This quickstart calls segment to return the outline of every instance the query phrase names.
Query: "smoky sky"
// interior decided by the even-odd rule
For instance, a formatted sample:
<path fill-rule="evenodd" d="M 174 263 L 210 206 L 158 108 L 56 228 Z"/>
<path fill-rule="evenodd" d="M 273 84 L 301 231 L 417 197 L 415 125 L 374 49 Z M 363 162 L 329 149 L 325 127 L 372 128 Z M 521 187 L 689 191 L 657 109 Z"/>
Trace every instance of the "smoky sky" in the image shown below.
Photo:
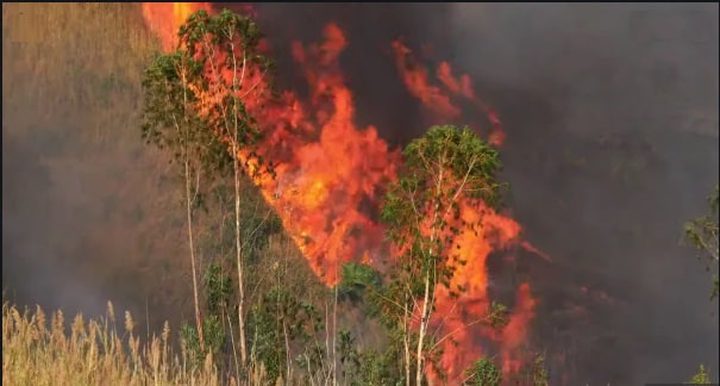
<path fill-rule="evenodd" d="M 180 222 L 175 221 L 173 190 L 162 184 L 171 177 L 166 160 L 140 141 L 139 81 L 146 59 L 128 54 L 131 43 L 142 47 L 144 26 L 138 9 L 113 5 L 58 5 L 3 4 L 2 222 L 2 273 L 4 298 L 23 306 L 40 305 L 48 311 L 62 309 L 69 317 L 80 311 L 87 316 L 103 315 L 108 300 L 113 301 L 118 314 L 127 309 L 143 320 L 147 308 L 155 325 L 169 318 L 175 328 L 187 305 L 187 287 L 170 283 L 174 281 L 186 282 L 183 259 L 177 259 Z"/>
<path fill-rule="evenodd" d="M 716 304 L 707 300 L 711 277 L 689 249 L 680 245 L 683 222 L 707 211 L 706 198 L 718 180 L 718 27 L 717 4 L 648 4 L 580 5 L 516 4 L 308 5 L 296 8 L 281 4 L 257 5 L 260 22 L 274 46 L 279 68 L 293 69 L 287 47 L 291 40 L 312 41 L 319 39 L 322 24 L 335 21 L 346 31 L 349 44 L 340 61 L 356 98 L 358 122 L 376 125 L 390 144 L 399 145 L 422 133 L 429 123 L 423 120 L 418 102 L 412 99 L 397 76 L 388 42 L 401 37 L 431 69 L 441 60 L 449 60 L 457 73 L 469 73 L 480 96 L 499 111 L 508 137 L 501 154 L 505 167 L 503 177 L 512 185 L 507 210 L 524 225 L 526 237 L 554 257 L 551 265 L 525 255 L 509 276 L 529 278 L 540 300 L 534 333 L 535 343 L 546 350 L 554 383 L 627 384 L 680 381 L 702 362 L 714 365 L 718 360 Z M 499 277 L 490 287 L 502 293 L 501 276 L 509 271 L 492 259 L 489 266 Z M 300 88 L 303 81 L 289 70 L 281 80 Z"/>
<path fill-rule="evenodd" d="M 301 7 L 275 3 L 255 4 L 259 22 L 272 46 L 274 59 L 278 68 L 278 80 L 280 84 L 291 87 L 302 95 L 308 89 L 302 73 L 297 69 L 289 55 L 292 42 L 313 43 L 321 40 L 323 27 L 328 23 L 335 23 L 342 28 L 348 41 L 348 45 L 339 59 L 347 83 L 355 96 L 357 127 L 375 126 L 383 133 L 383 137 L 396 147 L 421 134 L 425 128 L 425 122 L 421 121 L 422 110 L 418 103 L 410 97 L 397 74 L 390 42 L 395 39 L 403 39 L 407 44 L 442 54 L 450 40 L 445 27 L 450 19 L 452 7 L 444 5 L 402 4 L 305 4 Z"/>
<path fill-rule="evenodd" d="M 542 267 L 542 274 L 559 279 L 538 282 L 548 299 L 541 308 L 547 317 L 547 329 L 537 333 L 556 346 L 565 345 L 576 367 L 576 381 L 596 383 L 609 381 L 620 384 L 671 381 L 702 361 L 716 365 L 718 358 L 716 303 L 707 302 L 708 275 L 690 251 L 678 245 L 684 220 L 708 211 L 705 199 L 718 181 L 718 5 L 642 4 L 586 5 L 487 5 L 454 5 L 452 21 L 455 63 L 474 75 L 479 87 L 502 114 L 509 139 L 503 154 L 507 178 L 512 186 L 512 208 L 517 218 L 526 226 L 527 236 L 556 258 L 555 267 Z M 597 301 L 583 294 L 578 301 L 592 310 L 586 323 L 576 321 L 566 328 L 553 323 L 565 304 L 573 304 L 572 285 L 604 292 L 609 298 Z M 554 298 L 557 291 L 563 292 L 562 300 Z"/>
<path fill-rule="evenodd" d="M 291 41 L 319 41 L 324 24 L 335 21 L 346 33 L 349 45 L 339 60 L 355 97 L 359 127 L 373 124 L 393 146 L 400 146 L 423 132 L 430 125 L 397 76 L 390 41 L 401 37 L 433 69 L 441 59 L 450 61 L 456 73 L 469 73 L 480 96 L 499 111 L 508 137 L 500 153 L 504 166 L 502 177 L 512 186 L 505 209 L 523 225 L 526 238 L 553 257 L 552 264 L 522 252 L 514 269 L 503 268 L 498 257 L 491 258 L 492 291 L 502 292 L 502 280 L 528 279 L 539 302 L 531 341 L 547 353 L 553 384 L 629 384 L 685 381 L 702 362 L 718 374 L 718 305 L 709 301 L 710 276 L 689 248 L 680 245 L 683 221 L 707 212 L 706 197 L 718 181 L 718 6 L 714 4 L 297 4 L 256 4 L 259 25 L 271 43 L 280 86 L 304 92 L 305 82 L 289 56 Z M 111 179 L 93 177 L 106 171 L 109 160 L 101 149 L 79 153 L 72 143 L 78 136 L 71 131 L 75 118 L 88 114 L 87 109 L 70 108 L 37 126 L 31 108 L 17 113 L 6 110 L 6 99 L 21 98 L 15 105 L 42 106 L 64 95 L 17 96 L 3 87 L 3 288 L 25 293 L 24 300 L 78 309 L 100 309 L 106 299 L 124 299 L 129 305 L 142 310 L 146 286 L 132 282 L 140 267 L 160 268 L 144 262 L 175 258 L 161 243 L 140 260 L 114 265 L 113 283 L 105 282 L 108 261 L 139 251 L 114 242 L 118 224 L 133 225 L 129 219 L 109 225 L 102 216 L 110 200 L 125 214 L 136 210 L 159 214 L 162 208 L 132 196 L 133 188 L 127 188 L 121 201 L 100 186 Z M 120 178 L 138 165 L 128 160 L 146 157 L 137 147 L 127 146 L 138 154 L 113 153 L 114 173 Z M 42 164 L 43 157 L 89 163 L 88 172 L 75 174 Z M 19 66 L 2 78 L 13 77 L 18 88 L 35 86 Z M 89 245 L 86 233 L 107 234 Z M 131 135 L 110 132 L 110 140 Z M 122 251 L 98 257 L 111 247 Z M 152 304 L 163 305 L 163 296 L 157 296 Z M 3 64 L 10 60 L 4 47 Z"/>

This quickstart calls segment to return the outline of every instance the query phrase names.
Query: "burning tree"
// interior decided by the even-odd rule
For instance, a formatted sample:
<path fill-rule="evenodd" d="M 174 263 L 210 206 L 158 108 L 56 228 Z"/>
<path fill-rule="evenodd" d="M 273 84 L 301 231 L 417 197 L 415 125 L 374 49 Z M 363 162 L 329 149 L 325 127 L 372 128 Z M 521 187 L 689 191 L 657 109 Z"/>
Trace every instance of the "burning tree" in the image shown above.
<path fill-rule="evenodd" d="M 522 360 L 519 354 L 535 304 L 528 282 L 520 285 L 514 310 L 498 320 L 494 304 L 489 301 L 486 261 L 491 252 L 519 243 L 522 228 L 517 222 L 494 211 L 502 186 L 493 178 L 500 167 L 496 151 L 469 130 L 439 125 L 406 148 L 404 165 L 372 125 L 363 130 L 355 126 L 354 97 L 346 82 L 337 60 L 348 42 L 342 29 L 333 23 L 325 26 L 322 43 L 306 45 L 293 42 L 292 57 L 304 71 L 311 92 L 305 104 L 292 91 L 283 92 L 274 98 L 266 76 L 267 62 L 258 54 L 257 28 L 249 20 L 226 13 L 212 17 L 202 12 L 193 15 L 179 33 L 179 48 L 174 54 L 193 71 L 192 78 L 183 78 L 172 66 L 158 75 L 156 85 L 165 86 L 163 75 L 179 85 L 188 98 L 187 108 L 203 135 L 215 135 L 214 142 L 192 143 L 188 148 L 202 150 L 209 143 L 220 143 L 225 153 L 209 152 L 225 163 L 235 186 L 235 252 L 239 280 L 239 306 L 247 285 L 243 285 L 246 234 L 238 234 L 238 175 L 246 173 L 281 220 L 284 229 L 322 282 L 335 287 L 342 265 L 353 260 L 376 266 L 388 246 L 382 239 L 386 230 L 391 234 L 394 261 L 381 289 L 388 315 L 402 338 L 405 374 L 392 379 L 422 380 L 425 372 L 430 379 L 438 372 L 454 380 L 484 351 L 473 335 L 499 344 L 504 374 L 516 371 Z M 326 356 L 333 359 L 326 369 L 333 381 L 337 380 L 336 337 L 333 314 L 332 340 L 327 333 Z M 380 202 L 378 192 L 389 190 L 380 225 L 366 207 Z M 458 91 L 452 74 L 443 70 L 441 80 L 447 89 Z M 262 157 L 272 160 L 272 174 L 264 172 Z M 290 364 L 292 347 L 285 343 L 286 362 Z M 159 131 L 174 127 L 169 117 Z M 462 95 L 476 99 L 468 85 Z M 244 311 L 238 310 L 238 323 L 244 324 Z M 400 180 L 396 178 L 398 167 L 404 167 Z"/>
<path fill-rule="evenodd" d="M 241 238 L 241 201 L 240 176 L 246 170 L 252 173 L 260 173 L 263 166 L 263 158 L 255 156 L 252 148 L 260 138 L 260 133 L 246 109 L 244 100 L 250 95 L 260 82 L 269 64 L 265 57 L 257 53 L 257 49 L 260 36 L 258 28 L 252 19 L 226 11 L 212 17 L 203 11 L 193 14 L 180 30 L 180 42 L 204 70 L 205 75 L 200 82 L 191 85 L 202 98 L 200 113 L 223 141 L 228 144 L 232 162 L 234 197 L 235 233 L 235 247 L 238 282 L 238 324 L 241 361 L 244 367 L 247 360 L 247 352 L 245 330 L 243 248 L 244 244 Z M 240 164 L 242 158 L 246 162 L 253 162 L 253 168 L 249 169 Z M 247 153 L 245 157 L 241 156 L 240 151 Z"/>
<path fill-rule="evenodd" d="M 203 325 L 198 303 L 197 262 L 193 237 L 192 212 L 200 190 L 200 174 L 197 168 L 202 167 L 208 176 L 219 176 L 231 167 L 234 192 L 234 234 L 238 287 L 238 315 L 240 356 L 243 366 L 247 359 L 245 330 L 243 250 L 247 243 L 241 236 L 241 174 L 246 173 L 266 173 L 270 171 L 262 158 L 254 153 L 253 149 L 261 134 L 245 106 L 245 102 L 262 79 L 270 63 L 257 50 L 260 37 L 256 24 L 249 18 L 226 11 L 212 17 L 204 11 L 193 13 L 179 31 L 179 44 L 174 52 L 158 56 L 147 70 L 143 84 L 145 93 L 145 122 L 142 136 L 162 148 L 168 148 L 183 165 L 188 234 L 193 281 L 193 289 L 196 324 L 201 347 L 204 351 Z M 194 191 L 191 184 L 194 178 L 195 184 Z"/>
<path fill-rule="evenodd" d="M 421 385 L 428 357 L 434 346 L 430 344 L 428 337 L 430 323 L 435 304 L 436 288 L 440 284 L 449 288 L 453 272 L 453 263 L 464 264 L 464 261 L 453 261 L 454 239 L 462 230 L 471 229 L 479 225 L 465 222 L 461 217 L 461 203 L 468 200 L 481 200 L 487 203 L 497 203 L 502 185 L 496 181 L 495 176 L 500 167 L 497 152 L 466 127 L 461 130 L 453 126 L 434 126 L 422 137 L 411 142 L 404 150 L 404 166 L 397 181 L 389 186 L 381 216 L 383 221 L 387 224 L 389 237 L 397 247 L 396 280 L 391 284 L 390 295 L 396 305 L 395 318 L 402 331 L 406 384 L 410 384 L 411 370 L 414 366 L 415 385 Z"/>

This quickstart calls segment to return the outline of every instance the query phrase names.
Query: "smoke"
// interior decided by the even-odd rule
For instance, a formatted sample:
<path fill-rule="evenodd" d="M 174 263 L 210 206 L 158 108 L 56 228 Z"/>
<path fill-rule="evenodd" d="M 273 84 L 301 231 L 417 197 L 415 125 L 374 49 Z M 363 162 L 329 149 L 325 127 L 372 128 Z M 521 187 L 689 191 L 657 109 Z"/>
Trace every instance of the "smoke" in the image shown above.
<path fill-rule="evenodd" d="M 473 75 L 485 97 L 498 108 L 509 137 L 502 155 L 513 191 L 512 206 L 515 216 L 526 228 L 528 238 L 549 252 L 556 263 L 534 273 L 545 315 L 537 317 L 539 343 L 567 351 L 568 375 L 577 382 L 628 384 L 679 381 L 701 362 L 717 364 L 718 358 L 716 305 L 706 299 L 711 279 L 689 249 L 678 245 L 683 222 L 707 211 L 705 199 L 717 182 L 718 166 L 718 26 L 717 5 L 624 4 L 610 5 L 453 5 L 451 20 L 456 65 Z M 576 310 L 587 318 L 569 317 L 565 327 L 562 312 Z"/>
<path fill-rule="evenodd" d="M 80 312 L 87 316 L 103 315 L 108 300 L 113 301 L 116 310 L 129 309 L 144 328 L 146 308 L 151 311 L 149 318 L 155 326 L 168 318 L 175 327 L 188 303 L 185 259 L 177 259 L 182 250 L 182 222 L 174 218 L 179 201 L 167 180 L 172 178 L 165 158 L 145 147 L 140 139 L 139 105 L 139 80 L 149 52 L 150 38 L 142 33 L 144 26 L 138 9 L 110 4 L 58 4 L 52 5 L 15 4 L 3 6 L 3 97 L 2 155 L 3 289 L 5 298 L 21 306 L 38 304 L 47 310 L 62 309 L 67 316 Z"/>
<path fill-rule="evenodd" d="M 31 288 L 21 284 L 28 281 L 27 273 L 32 273 L 32 290 L 38 294 L 50 294 L 51 302 L 45 304 L 53 308 L 68 304 L 71 312 L 100 313 L 104 305 L 101 294 L 83 284 L 72 279 L 73 276 L 62 262 L 67 260 L 69 249 L 73 247 L 71 238 L 64 237 L 53 230 L 62 225 L 54 221 L 61 218 L 83 221 L 82 217 L 72 216 L 73 212 L 70 201 L 59 201 L 72 198 L 71 196 L 63 197 L 58 190 L 54 191 L 48 170 L 38 162 L 39 155 L 36 148 L 31 147 L 26 143 L 9 136 L 4 138 L 3 159 L 3 176 L 4 182 L 3 197 L 3 271 L 8 273 L 3 275 L 4 288 L 8 288 L 11 292 L 7 294 L 10 299 L 18 297 L 23 304 L 30 303 L 26 292 Z M 68 205 L 52 205 L 58 202 L 68 202 Z M 64 225 L 69 226 L 71 221 L 65 220 Z M 70 192 L 73 197 L 76 192 Z"/>
<path fill-rule="evenodd" d="M 711 279 L 689 249 L 679 245 L 683 221 L 706 212 L 705 198 L 717 182 L 718 148 L 717 5 L 504 5 L 482 4 L 393 6 L 379 5 L 352 5 L 287 7 L 276 3 L 256 6 L 261 23 L 275 49 L 281 74 L 292 74 L 290 61 L 282 57 L 290 40 L 315 40 L 325 22 L 335 21 L 346 31 L 350 45 L 341 60 L 357 98 L 359 121 L 376 124 L 383 136 L 397 146 L 420 134 L 429 125 L 395 73 L 388 42 L 401 36 L 430 63 L 448 59 L 458 71 L 470 73 L 481 96 L 500 112 L 508 137 L 502 151 L 506 178 L 513 186 L 509 207 L 525 228 L 527 238 L 554 256 L 550 266 L 522 258 L 512 276 L 527 275 L 539 293 L 541 311 L 536 320 L 536 345 L 546 350 L 555 383 L 626 383 L 680 381 L 701 363 L 718 363 L 717 316 L 707 298 Z M 489 262 L 497 275 L 503 274 L 500 262 Z M 286 84 L 301 85 L 302 81 L 285 78 Z"/>
<path fill-rule="evenodd" d="M 260 25 L 270 41 L 277 68 L 278 81 L 281 86 L 302 92 L 307 90 L 307 82 L 290 55 L 292 41 L 312 42 L 321 40 L 322 27 L 329 22 L 335 22 L 343 29 L 349 44 L 340 57 L 340 66 L 347 77 L 346 82 L 355 95 L 357 126 L 362 127 L 372 124 L 382 132 L 384 139 L 394 146 L 399 146 L 422 133 L 426 127 L 420 105 L 410 97 L 395 70 L 394 58 L 390 44 L 392 40 L 402 37 L 415 47 L 423 47 L 425 51 L 435 51 L 449 41 L 446 25 L 449 19 L 451 7 L 447 5 L 403 4 L 307 4 L 297 7 L 274 3 L 264 3 L 254 5 Z"/>
<path fill-rule="evenodd" d="M 268 35 L 277 65 L 280 86 L 304 91 L 305 81 L 290 59 L 291 41 L 318 41 L 325 22 L 334 21 L 344 29 L 350 44 L 339 60 L 356 98 L 359 128 L 373 123 L 390 143 L 397 147 L 422 133 L 429 123 L 397 74 L 389 42 L 400 37 L 429 64 L 448 59 L 457 71 L 471 74 L 479 95 L 499 111 L 508 135 L 501 153 L 512 194 L 507 207 L 525 228 L 526 238 L 553 256 L 553 264 L 520 255 L 514 272 L 506 272 L 497 259 L 490 261 L 491 277 L 529 278 L 540 304 L 533 328 L 534 344 L 547 352 L 554 384 L 624 384 L 682 381 L 701 363 L 718 363 L 717 315 L 708 299 L 710 278 L 688 248 L 678 246 L 684 220 L 706 213 L 705 198 L 718 179 L 718 28 L 717 5 L 641 4 L 603 5 L 458 4 L 453 5 L 263 4 L 255 6 L 262 30 Z M 71 8 L 3 5 L 3 20 L 15 17 L 14 27 L 3 24 L 3 287 L 21 303 L 101 313 L 106 299 L 121 300 L 142 316 L 148 294 L 152 319 L 177 318 L 177 309 L 187 310 L 186 262 L 179 225 L 170 216 L 178 198 L 166 193 L 171 185 L 157 184 L 158 177 L 169 175 L 162 158 L 140 144 L 138 129 L 138 78 L 114 82 L 111 73 L 138 77 L 145 59 L 125 63 L 129 45 L 136 48 L 149 38 L 135 33 L 143 28 L 137 8 L 104 5 L 100 15 L 114 7 L 127 16 L 102 19 L 93 34 L 81 34 L 81 16 L 60 14 L 66 28 L 48 36 L 43 46 L 28 25 L 51 28 L 47 22 L 27 19 Z M 104 104 L 86 89 L 100 89 L 108 83 L 112 102 Z M 121 23 L 129 23 L 119 39 L 99 32 Z M 102 140 L 89 138 L 101 127 Z M 118 115 L 94 119 L 114 109 Z"/>

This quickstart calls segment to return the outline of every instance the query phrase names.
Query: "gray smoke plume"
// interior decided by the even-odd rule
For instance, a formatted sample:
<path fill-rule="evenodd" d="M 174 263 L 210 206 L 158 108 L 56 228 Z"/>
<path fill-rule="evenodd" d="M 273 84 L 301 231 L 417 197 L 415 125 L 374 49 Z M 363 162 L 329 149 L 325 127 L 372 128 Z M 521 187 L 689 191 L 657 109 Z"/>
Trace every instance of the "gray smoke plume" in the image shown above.
<path fill-rule="evenodd" d="M 718 351 L 717 304 L 707 301 L 710 278 L 691 251 L 678 245 L 684 221 L 708 211 L 705 199 L 718 181 L 718 4 L 508 5 L 453 5 L 452 21 L 455 63 L 473 75 L 484 95 L 499 109 L 509 136 L 503 154 L 508 179 L 513 187 L 512 208 L 532 241 L 546 249 L 557 260 L 553 267 L 543 267 L 542 273 L 559 280 L 536 279 L 546 300 L 540 316 L 538 338 L 560 349 L 564 344 L 575 369 L 557 370 L 571 374 L 572 382 L 629 384 L 679 381 L 704 361 L 717 373 Z M 575 296 L 592 310 L 583 322 L 570 320 L 568 326 L 554 325 L 564 306 L 550 294 L 565 292 L 565 303 L 574 286 L 584 287 Z"/>
<path fill-rule="evenodd" d="M 147 308 L 152 323 L 159 326 L 167 317 L 175 329 L 190 298 L 187 286 L 185 259 L 177 257 L 183 252 L 182 223 L 174 217 L 180 201 L 168 180 L 173 177 L 165 158 L 140 141 L 140 77 L 149 57 L 150 43 L 138 6 L 103 4 L 3 4 L 2 235 L 3 296 L 23 307 L 37 304 L 50 311 L 61 308 L 67 316 L 80 311 L 89 317 L 103 314 L 108 300 L 113 301 L 119 313 L 128 308 L 145 328 Z"/>
<path fill-rule="evenodd" d="M 429 64 L 448 59 L 456 71 L 470 73 L 481 96 L 498 110 L 509 138 L 502 150 L 506 179 L 511 183 L 512 194 L 508 207 L 524 226 L 527 238 L 555 258 L 549 266 L 526 256 L 512 274 L 528 277 L 541 301 L 534 331 L 534 341 L 550 360 L 553 384 L 628 384 L 682 381 L 704 362 L 717 374 L 718 353 L 716 304 L 708 301 L 710 276 L 688 247 L 679 246 L 683 222 L 708 211 L 705 199 L 718 181 L 718 5 L 642 4 L 592 5 L 469 4 L 437 5 L 308 5 L 299 8 L 276 4 L 257 5 L 260 21 L 274 46 L 317 39 L 323 23 L 335 21 L 346 30 L 350 44 L 341 59 L 357 101 L 359 121 L 375 124 L 386 139 L 398 146 L 421 133 L 428 124 L 420 119 L 419 106 L 404 89 L 395 70 L 388 42 L 401 37 L 419 53 L 424 44 L 430 46 Z M 283 58 L 283 49 L 278 51 L 279 68 L 292 69 L 289 58 Z M 490 270 L 502 276 L 499 262 L 491 262 Z"/>

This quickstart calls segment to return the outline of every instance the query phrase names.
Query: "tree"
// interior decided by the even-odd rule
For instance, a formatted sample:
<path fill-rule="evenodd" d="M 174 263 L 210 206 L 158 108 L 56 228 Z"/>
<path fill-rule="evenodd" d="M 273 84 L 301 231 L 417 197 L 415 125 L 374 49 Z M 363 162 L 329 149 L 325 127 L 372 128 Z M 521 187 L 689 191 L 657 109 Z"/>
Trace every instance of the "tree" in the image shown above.
<path fill-rule="evenodd" d="M 531 370 L 532 384 L 534 386 L 549 386 L 549 376 L 548 371 L 545 365 L 545 359 L 544 355 L 537 355 L 535 359 L 532 364 Z"/>
<path fill-rule="evenodd" d="M 719 201 L 718 186 L 716 185 L 714 192 L 709 196 L 708 201 L 710 209 L 710 213 L 690 221 L 685 224 L 685 241 L 699 251 L 699 257 L 706 261 L 708 271 L 714 268 L 717 272 L 718 256 L 719 256 L 718 245 L 718 207 Z M 713 287 L 711 295 L 711 299 L 717 298 L 719 285 L 717 273 L 713 276 Z"/>
<path fill-rule="evenodd" d="M 718 255 L 718 223 L 719 189 L 717 184 L 714 191 L 708 198 L 708 202 L 710 209 L 710 213 L 687 222 L 685 225 L 685 233 L 684 241 L 699 251 L 699 258 L 705 260 L 708 271 L 714 268 L 716 272 L 713 278 L 713 288 L 711 294 L 711 300 L 718 296 L 719 284 L 717 273 Z M 688 383 L 693 384 L 711 384 L 710 376 L 702 363 L 697 372 Z"/>
<path fill-rule="evenodd" d="M 499 386 L 502 382 L 502 375 L 493 362 L 486 358 L 476 361 L 471 368 L 467 371 L 468 377 L 465 382 L 466 384 L 474 386 Z"/>
<path fill-rule="evenodd" d="M 448 285 L 453 272 L 448 260 L 453 237 L 466 227 L 474 227 L 479 224 L 465 224 L 460 218 L 460 203 L 482 201 L 490 205 L 498 204 L 501 186 L 494 178 L 501 166 L 496 151 L 484 142 L 469 129 L 446 125 L 433 127 L 422 137 L 411 142 L 403 152 L 404 164 L 397 181 L 388 187 L 381 213 L 381 220 L 387 225 L 389 238 L 397 248 L 396 281 L 391 287 L 389 297 L 394 300 L 388 311 L 393 313 L 401 331 L 403 348 L 406 383 L 410 385 L 411 361 L 411 345 L 415 353 L 414 368 L 416 385 L 421 385 L 429 345 L 427 341 L 428 329 L 434 306 L 435 289 L 438 284 Z M 411 333 L 413 319 L 416 315 L 417 333 Z"/>
<path fill-rule="evenodd" d="M 256 165 L 262 166 L 263 158 L 254 155 L 253 147 L 260 138 L 261 133 L 246 108 L 245 101 L 263 80 L 264 75 L 269 66 L 268 60 L 257 52 L 260 36 L 259 29 L 252 19 L 225 10 L 215 16 L 210 16 L 202 10 L 192 15 L 180 30 L 180 41 L 187 49 L 189 54 L 199 62 L 206 71 L 201 79 L 194 87 L 206 98 L 204 106 L 210 126 L 219 131 L 225 142 L 229 142 L 229 150 L 232 160 L 234 194 L 235 232 L 235 247 L 238 282 L 238 323 L 241 363 L 245 365 L 247 358 L 247 349 L 245 333 L 245 291 L 243 245 L 241 238 L 241 203 L 240 178 L 247 165 L 240 165 L 241 151 L 250 155 L 242 157 L 246 163 L 252 158 Z M 255 167 L 254 172 L 268 172 Z M 245 82 L 252 79 L 252 84 L 246 85 Z"/>
<path fill-rule="evenodd" d="M 249 18 L 225 10 L 218 15 L 210 16 L 204 11 L 199 11 L 190 16 L 179 32 L 179 46 L 175 52 L 157 57 L 146 72 L 144 84 L 146 100 L 146 121 L 143 131 L 146 138 L 162 147 L 170 147 L 176 156 L 183 160 L 185 169 L 188 234 L 190 247 L 196 322 L 202 347 L 204 338 L 199 308 L 196 259 L 192 230 L 192 207 L 199 190 L 199 177 L 197 173 L 195 194 L 189 193 L 193 162 L 200 163 L 211 178 L 222 177 L 230 164 L 234 189 L 234 244 L 238 283 L 238 322 L 240 354 L 243 367 L 247 359 L 247 340 L 245 334 L 245 305 L 244 250 L 247 243 L 242 239 L 241 202 L 241 178 L 252 161 L 254 173 L 271 172 L 254 150 L 261 133 L 246 108 L 246 100 L 263 80 L 270 63 L 257 51 L 260 35 L 257 25 Z"/>
<path fill-rule="evenodd" d="M 200 165 L 211 158 L 213 145 L 218 144 L 208 133 L 206 122 L 200 119 L 193 105 L 197 98 L 190 88 L 190 83 L 195 82 L 202 74 L 202 68 L 185 51 L 177 51 L 169 54 L 157 56 L 145 71 L 142 84 L 144 93 L 144 110 L 142 132 L 143 139 L 172 153 L 172 161 L 181 165 L 181 172 L 184 183 L 184 196 L 186 215 L 186 221 L 193 288 L 193 299 L 196 326 L 201 347 L 205 350 L 198 293 L 198 263 L 196 257 L 193 232 L 193 209 L 196 204 L 200 187 Z"/>

